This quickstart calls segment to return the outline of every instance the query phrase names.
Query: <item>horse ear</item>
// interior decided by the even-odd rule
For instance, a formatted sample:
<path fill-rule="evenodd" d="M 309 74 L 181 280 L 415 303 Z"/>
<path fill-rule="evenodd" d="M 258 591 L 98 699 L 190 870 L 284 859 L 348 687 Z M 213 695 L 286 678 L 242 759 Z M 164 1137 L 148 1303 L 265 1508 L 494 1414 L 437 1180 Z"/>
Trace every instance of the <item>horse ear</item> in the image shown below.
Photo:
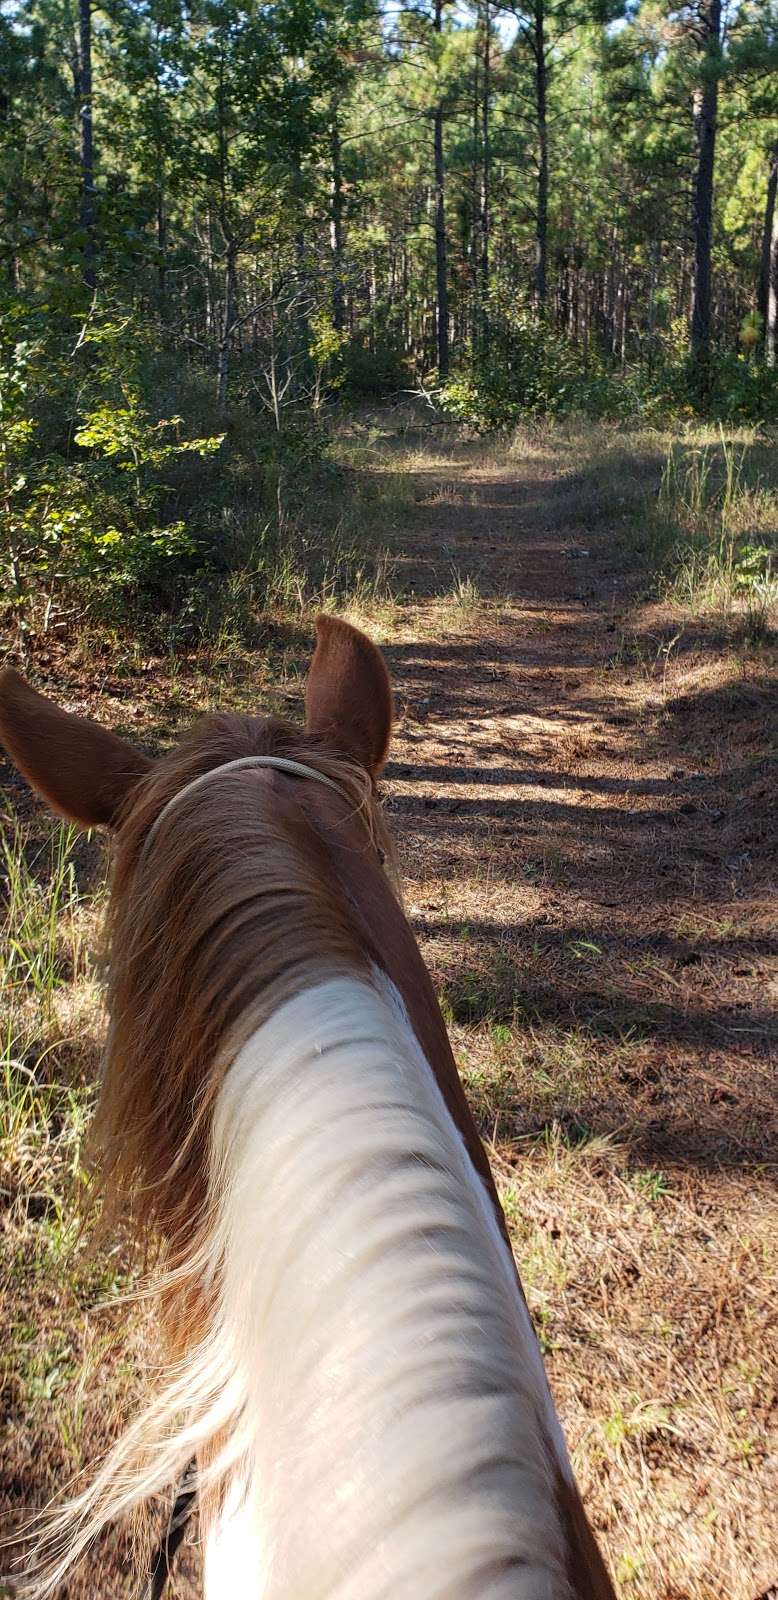
<path fill-rule="evenodd" d="M 114 826 L 130 790 L 151 766 L 149 759 L 113 733 L 88 720 L 62 710 L 38 692 L 11 668 L 0 674 L 0 739 L 20 772 L 55 812 L 86 827 L 97 825 Z"/>
<path fill-rule="evenodd" d="M 306 727 L 311 734 L 328 739 L 339 749 L 360 763 L 373 777 L 377 776 L 385 762 L 390 739 L 393 715 L 391 686 L 387 669 L 381 653 L 365 634 L 338 618 L 322 615 L 317 620 L 317 643 L 306 686 Z"/>

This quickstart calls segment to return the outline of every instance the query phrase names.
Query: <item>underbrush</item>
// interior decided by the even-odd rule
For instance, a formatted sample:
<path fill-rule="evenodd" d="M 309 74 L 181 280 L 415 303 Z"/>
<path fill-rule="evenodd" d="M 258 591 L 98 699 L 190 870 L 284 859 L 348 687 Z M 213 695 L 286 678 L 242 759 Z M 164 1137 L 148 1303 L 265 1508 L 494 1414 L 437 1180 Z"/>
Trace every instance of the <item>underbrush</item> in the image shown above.
<path fill-rule="evenodd" d="M 104 1021 L 101 990 L 94 955 L 103 903 L 102 871 L 96 871 L 91 846 L 72 828 L 37 816 L 33 825 L 16 821 L 4 816 L 0 871 L 0 1204 L 0 1316 L 4 1329 L 0 1379 L 0 1404 L 7 1426 L 0 1475 L 13 1458 L 17 1433 L 35 1418 L 43 1451 L 35 1469 L 46 1478 L 50 1493 L 84 1463 L 83 1417 L 90 1404 L 87 1366 L 98 1373 L 103 1403 L 111 1407 L 105 1364 L 110 1339 L 105 1321 L 92 1328 L 89 1312 L 127 1290 L 132 1278 L 117 1248 L 95 1249 L 85 1161 L 86 1138 L 94 1104 Z M 112 1389 L 121 1378 L 121 1368 L 111 1381 Z M 21 1509 L 31 1510 L 27 1492 Z"/>
<path fill-rule="evenodd" d="M 729 616 L 740 614 L 747 639 L 756 644 L 767 635 L 778 608 L 778 480 L 773 453 L 758 443 L 734 443 L 721 434 L 719 441 L 675 445 L 668 454 L 653 517 L 653 549 L 671 596 L 694 612 L 713 611 Z"/>
<path fill-rule="evenodd" d="M 101 1018 L 100 995 L 91 949 L 102 892 L 80 889 L 76 862 L 84 849 L 75 828 L 51 823 L 42 839 L 6 816 L 0 850 L 0 992 L 4 1014 L 0 1042 L 0 1175 L 6 1200 L 13 1194 L 15 1208 L 48 1217 L 61 1213 L 64 1187 L 80 1184 L 82 1138 L 92 1099 L 91 1076 Z"/>
<path fill-rule="evenodd" d="M 436 399 L 447 416 L 480 432 L 504 430 L 533 415 L 554 418 L 573 417 L 645 422 L 704 418 L 732 423 L 778 421 L 778 375 L 756 356 L 727 350 L 713 351 L 703 369 L 669 338 L 658 343 L 650 358 L 618 363 L 606 355 L 596 342 L 584 346 L 520 312 L 497 317 L 491 330 L 488 349 L 468 352 L 453 377 L 437 391 Z"/>
<path fill-rule="evenodd" d="M 208 642 L 228 632 L 250 643 L 263 612 L 277 603 L 332 605 L 353 595 L 385 597 L 388 564 L 379 536 L 391 513 L 375 480 L 349 472 L 336 461 L 318 396 L 289 394 L 273 411 L 249 364 L 235 371 L 229 406 L 220 408 L 212 395 L 212 374 L 156 346 L 154 331 L 121 316 L 85 324 L 77 352 L 67 349 L 65 320 L 33 312 L 9 318 L 0 337 L 0 556 L 4 571 L 0 620 L 13 634 L 15 652 L 25 663 L 42 638 L 70 639 L 86 629 L 123 628 L 155 649 Z"/>

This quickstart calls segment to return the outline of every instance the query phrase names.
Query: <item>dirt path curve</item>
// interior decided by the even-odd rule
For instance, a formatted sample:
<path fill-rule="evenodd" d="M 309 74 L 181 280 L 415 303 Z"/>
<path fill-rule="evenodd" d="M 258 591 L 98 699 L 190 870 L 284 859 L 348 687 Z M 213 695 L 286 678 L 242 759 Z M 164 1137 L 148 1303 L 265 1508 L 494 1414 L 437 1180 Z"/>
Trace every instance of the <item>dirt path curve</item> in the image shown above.
<path fill-rule="evenodd" d="M 775 1089 L 778 948 L 769 906 L 777 869 L 765 763 L 777 698 L 690 624 L 639 605 L 619 521 L 592 517 L 586 482 L 540 442 L 509 460 L 445 441 L 423 455 L 403 446 L 415 487 L 413 512 L 396 534 L 393 550 L 406 595 L 386 643 L 402 717 L 387 778 L 388 806 L 399 839 L 409 910 L 446 1007 L 463 1074 L 503 1178 L 507 1209 L 579 1466 L 625 1596 L 757 1599 L 778 1573 L 775 1287 Z"/>

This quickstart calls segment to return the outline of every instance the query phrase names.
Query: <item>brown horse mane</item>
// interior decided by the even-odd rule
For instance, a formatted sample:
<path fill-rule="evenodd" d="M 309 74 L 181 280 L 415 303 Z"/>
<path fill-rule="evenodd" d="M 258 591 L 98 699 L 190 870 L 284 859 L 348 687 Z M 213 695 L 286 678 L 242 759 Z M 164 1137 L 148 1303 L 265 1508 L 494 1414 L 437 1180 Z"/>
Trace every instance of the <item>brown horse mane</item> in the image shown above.
<path fill-rule="evenodd" d="M 155 764 L 136 787 L 117 831 L 107 929 L 110 1020 L 92 1152 L 107 1216 L 130 1213 L 138 1238 L 161 1237 L 174 1268 L 192 1258 L 194 1242 L 206 1224 L 210 1119 L 225 1071 L 246 1038 L 284 1001 L 324 976 L 366 970 L 368 959 L 332 873 L 326 844 L 302 805 L 316 780 L 279 780 L 269 769 L 215 773 L 213 781 L 181 800 L 165 818 L 148 852 L 143 844 L 164 807 L 194 779 L 237 758 L 264 754 L 301 759 L 338 784 L 357 820 L 357 848 L 390 856 L 390 847 L 372 782 L 363 768 L 332 752 L 311 734 L 279 720 L 217 713 L 202 720 L 175 750 Z"/>

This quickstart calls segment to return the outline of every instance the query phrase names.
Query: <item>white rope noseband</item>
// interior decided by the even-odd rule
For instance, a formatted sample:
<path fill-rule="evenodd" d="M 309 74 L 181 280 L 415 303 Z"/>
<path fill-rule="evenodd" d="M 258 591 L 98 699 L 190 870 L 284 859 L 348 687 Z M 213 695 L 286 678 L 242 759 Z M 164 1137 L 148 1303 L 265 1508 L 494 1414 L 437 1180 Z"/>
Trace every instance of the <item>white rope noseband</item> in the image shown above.
<path fill-rule="evenodd" d="M 296 776 L 312 778 L 332 789 L 351 804 L 350 798 L 339 784 L 316 769 L 290 758 L 268 755 L 255 755 L 232 760 L 214 768 L 190 781 L 169 800 L 155 819 L 145 839 L 141 856 L 146 853 L 166 816 L 187 796 L 206 786 L 210 779 L 221 773 L 260 766 L 273 768 Z"/>

